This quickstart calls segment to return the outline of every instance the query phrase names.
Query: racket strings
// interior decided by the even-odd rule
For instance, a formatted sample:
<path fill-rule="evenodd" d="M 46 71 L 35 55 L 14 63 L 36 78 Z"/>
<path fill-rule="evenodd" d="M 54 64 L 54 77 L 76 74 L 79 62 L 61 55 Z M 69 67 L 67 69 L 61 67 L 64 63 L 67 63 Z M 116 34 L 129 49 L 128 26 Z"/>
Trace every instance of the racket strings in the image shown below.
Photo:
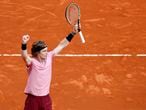
<path fill-rule="evenodd" d="M 72 4 L 66 8 L 66 17 L 68 21 L 71 25 L 73 25 L 77 24 L 79 17 L 79 11 L 80 13 L 79 8 L 77 5 L 73 4 Z"/>

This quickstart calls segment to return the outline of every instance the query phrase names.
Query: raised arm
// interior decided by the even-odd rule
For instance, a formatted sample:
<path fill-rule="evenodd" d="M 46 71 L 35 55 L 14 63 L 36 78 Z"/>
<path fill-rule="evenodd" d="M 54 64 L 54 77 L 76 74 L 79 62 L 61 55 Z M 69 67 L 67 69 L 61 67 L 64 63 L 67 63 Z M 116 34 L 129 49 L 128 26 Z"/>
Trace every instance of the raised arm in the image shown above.
<path fill-rule="evenodd" d="M 30 56 L 28 55 L 27 50 L 27 42 L 29 41 L 30 37 L 29 35 L 26 35 L 22 36 L 22 44 L 21 51 L 22 49 L 21 55 L 24 60 L 26 63 L 26 65 L 30 65 L 31 64 L 31 60 L 32 60 Z"/>
<path fill-rule="evenodd" d="M 73 31 L 65 38 L 64 38 L 54 50 L 55 55 L 62 51 L 69 43 L 69 41 L 70 43 L 72 39 L 79 31 L 80 26 L 76 25 L 73 27 Z"/>

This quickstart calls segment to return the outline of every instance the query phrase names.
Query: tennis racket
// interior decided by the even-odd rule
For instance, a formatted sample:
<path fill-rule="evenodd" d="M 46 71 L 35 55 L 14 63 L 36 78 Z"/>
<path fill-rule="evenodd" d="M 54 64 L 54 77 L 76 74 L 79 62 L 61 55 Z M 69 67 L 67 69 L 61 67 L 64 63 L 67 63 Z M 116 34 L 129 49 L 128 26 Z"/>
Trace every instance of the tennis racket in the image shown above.
<path fill-rule="evenodd" d="M 79 6 L 75 3 L 70 3 L 66 8 L 65 12 L 65 16 L 67 21 L 70 25 L 75 26 L 77 23 L 79 27 L 80 21 L 80 10 Z M 78 26 L 79 32 L 79 33 L 82 43 L 85 43 L 85 40 L 81 30 L 80 30 Z"/>

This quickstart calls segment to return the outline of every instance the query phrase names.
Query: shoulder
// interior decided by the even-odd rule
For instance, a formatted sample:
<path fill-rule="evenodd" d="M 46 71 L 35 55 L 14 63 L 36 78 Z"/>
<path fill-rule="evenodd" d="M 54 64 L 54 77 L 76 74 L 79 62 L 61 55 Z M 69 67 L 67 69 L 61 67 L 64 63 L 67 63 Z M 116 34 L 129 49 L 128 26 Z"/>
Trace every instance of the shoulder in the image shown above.
<path fill-rule="evenodd" d="M 48 51 L 47 56 L 49 57 L 53 57 L 55 54 L 54 50 L 50 50 L 52 51 Z"/>

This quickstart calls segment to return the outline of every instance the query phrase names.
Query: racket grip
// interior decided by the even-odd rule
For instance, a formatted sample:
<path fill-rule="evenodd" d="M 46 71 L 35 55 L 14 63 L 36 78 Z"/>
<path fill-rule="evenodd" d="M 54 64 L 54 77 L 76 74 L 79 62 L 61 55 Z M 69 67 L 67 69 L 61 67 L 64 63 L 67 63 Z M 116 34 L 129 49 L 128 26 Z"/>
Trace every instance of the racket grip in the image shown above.
<path fill-rule="evenodd" d="M 85 43 L 85 40 L 83 35 L 81 31 L 79 33 L 81 40 L 82 43 Z"/>

